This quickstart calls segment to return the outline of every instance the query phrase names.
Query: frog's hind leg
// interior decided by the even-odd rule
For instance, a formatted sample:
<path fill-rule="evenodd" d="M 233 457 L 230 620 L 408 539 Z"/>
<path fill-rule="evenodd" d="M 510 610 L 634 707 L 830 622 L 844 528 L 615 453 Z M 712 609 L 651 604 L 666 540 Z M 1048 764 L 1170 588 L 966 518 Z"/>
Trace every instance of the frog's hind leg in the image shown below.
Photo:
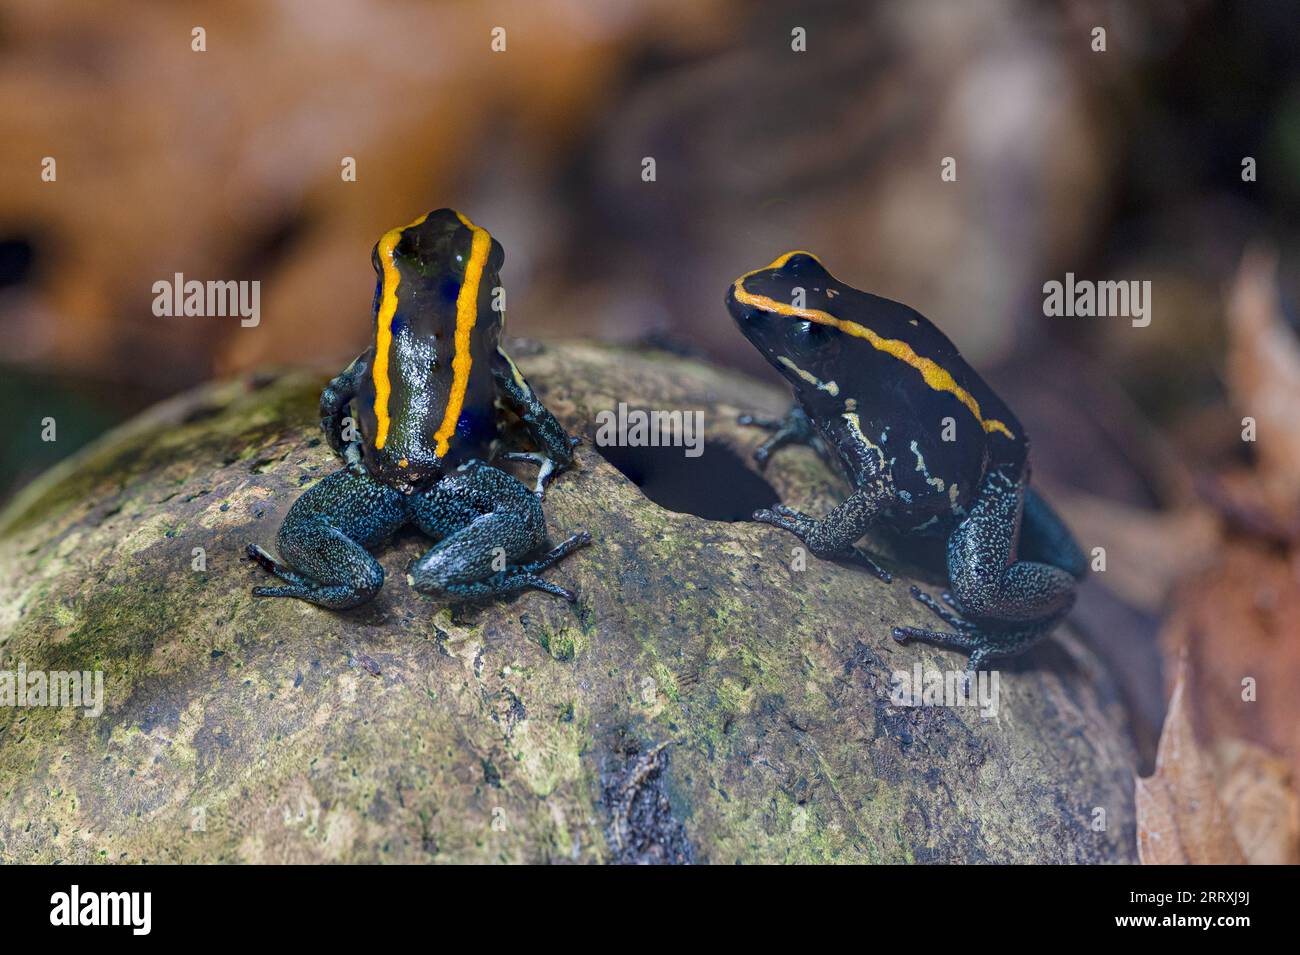
<path fill-rule="evenodd" d="M 917 640 L 968 653 L 967 673 L 974 673 L 983 669 L 991 659 L 1014 655 L 1027 649 L 1047 635 L 1064 614 L 1058 614 L 1044 620 L 1005 630 L 992 631 L 983 629 L 973 623 L 948 616 L 937 607 L 926 604 L 956 629 L 956 633 L 921 627 L 894 627 L 892 633 L 893 638 L 900 643 Z M 914 587 L 914 596 L 919 593 Z"/>
<path fill-rule="evenodd" d="M 1041 495 L 1028 486 L 1025 491 L 1018 555 L 1021 560 L 1038 561 L 1061 568 L 1077 580 L 1083 579 L 1087 572 L 1087 559 L 1069 529 Z"/>
<path fill-rule="evenodd" d="M 918 639 L 971 652 L 970 670 L 977 670 L 990 658 L 1018 653 L 1044 637 L 1073 605 L 1075 578 L 1070 570 L 1039 560 L 1017 560 L 1016 544 L 1021 526 L 1023 486 L 1003 472 L 995 471 L 987 477 L 969 514 L 952 535 L 948 547 L 948 573 L 954 592 L 940 595 L 951 611 L 915 586 L 912 595 L 958 633 L 911 627 L 895 628 L 894 635 L 897 640 Z M 1051 531 L 1059 543 L 1069 538 L 1062 523 Z M 1039 498 L 1034 511 L 1040 515 L 1046 507 Z M 1069 556 L 1062 544 L 1057 550 L 1064 560 Z"/>
<path fill-rule="evenodd" d="M 482 516 L 444 538 L 413 565 L 408 578 L 417 591 L 434 596 L 444 595 L 466 599 L 490 598 L 530 588 L 540 590 L 574 602 L 577 598 L 574 593 L 539 576 L 540 572 L 591 541 L 590 535 L 585 532 L 572 536 L 539 559 L 529 563 L 501 563 L 518 557 L 519 542 L 526 540 L 528 533 L 525 519 L 513 514 L 495 513 Z"/>
<path fill-rule="evenodd" d="M 263 568 L 286 582 L 284 587 L 254 587 L 255 596 L 297 598 L 334 610 L 350 609 L 373 598 L 382 586 L 385 572 L 366 548 L 385 538 L 408 520 L 402 494 L 347 469 L 333 473 L 302 495 L 289 510 L 277 536 L 280 561 L 255 543 L 247 546 L 248 555 Z"/>
<path fill-rule="evenodd" d="M 577 595 L 537 575 L 592 539 L 586 532 L 576 534 L 533 562 L 521 563 L 521 559 L 539 548 L 545 539 L 545 521 L 540 501 L 512 476 L 487 465 L 477 464 L 463 472 L 444 478 L 427 493 L 412 500 L 417 522 L 424 532 L 442 539 L 412 565 L 407 578 L 417 591 L 434 596 L 447 596 L 470 600 L 494 597 L 532 588 L 574 601 Z"/>
<path fill-rule="evenodd" d="M 335 529 L 323 524 L 297 528 L 294 546 L 296 561 L 306 565 L 319 576 L 314 578 L 275 561 L 254 545 L 249 545 L 248 552 L 260 565 L 289 584 L 282 587 L 254 587 L 253 592 L 255 596 L 299 598 L 333 610 L 349 609 L 371 600 L 383 586 L 384 572 L 377 560 L 357 544 Z M 281 542 L 281 551 L 287 550 Z"/>
<path fill-rule="evenodd" d="M 955 604 L 966 618 L 995 621 L 1007 625 L 1036 622 L 1065 613 L 1073 603 L 1076 579 L 1070 571 L 1040 560 L 1022 559 L 1016 548 L 1020 533 L 1024 487 L 1003 471 L 995 471 L 987 476 L 966 519 L 957 527 L 948 543 L 947 567 Z"/>

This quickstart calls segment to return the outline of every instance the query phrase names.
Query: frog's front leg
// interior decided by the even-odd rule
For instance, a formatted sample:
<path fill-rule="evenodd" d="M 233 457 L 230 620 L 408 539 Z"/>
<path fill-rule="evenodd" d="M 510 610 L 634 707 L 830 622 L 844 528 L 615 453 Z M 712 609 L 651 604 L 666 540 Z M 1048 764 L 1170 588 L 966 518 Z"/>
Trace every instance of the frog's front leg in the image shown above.
<path fill-rule="evenodd" d="M 754 426 L 775 432 L 752 453 L 761 470 L 766 467 L 772 452 L 788 444 L 804 444 L 811 447 L 824 458 L 828 458 L 828 447 L 802 407 L 795 403 L 782 420 L 749 414 L 738 415 L 737 423 L 744 426 Z"/>
<path fill-rule="evenodd" d="M 540 450 L 536 452 L 507 452 L 499 456 L 504 459 L 538 464 L 539 470 L 534 492 L 540 496 L 549 482 L 555 475 L 571 466 L 573 462 L 573 449 L 579 440 L 570 437 L 555 417 L 542 403 L 517 367 L 503 349 L 498 348 L 493 366 L 493 374 L 503 403 L 519 417 L 531 439 Z"/>
<path fill-rule="evenodd" d="M 539 572 L 592 541 L 588 533 L 580 531 L 535 561 L 522 563 L 522 559 L 539 549 L 545 541 L 545 519 L 539 499 L 511 475 L 482 462 L 474 462 L 443 478 L 428 491 L 414 495 L 410 501 L 416 522 L 424 532 L 441 540 L 412 565 L 407 578 L 417 591 L 430 595 L 472 599 L 499 596 L 530 587 L 575 601 L 575 594 L 538 576 Z"/>
<path fill-rule="evenodd" d="M 753 520 L 785 529 L 799 537 L 815 555 L 823 559 L 850 558 L 862 563 L 884 582 L 891 582 L 892 576 L 867 555 L 853 546 L 863 535 L 895 496 L 890 481 L 882 476 L 859 488 L 821 520 L 779 504 L 771 509 L 760 509 L 753 514 Z"/>
<path fill-rule="evenodd" d="M 254 587 L 256 596 L 294 597 L 335 610 L 348 609 L 374 598 L 384 581 L 384 570 L 367 549 L 380 543 L 410 519 L 405 495 L 362 474 L 344 468 L 329 475 L 297 499 L 287 514 L 277 536 L 278 560 L 257 544 L 248 544 L 247 554 L 262 567 L 288 583 L 283 587 Z"/>
<path fill-rule="evenodd" d="M 1025 540 L 1052 540 L 1053 552 L 1067 567 L 1025 557 L 1051 557 L 1047 554 L 1017 553 L 1025 502 L 1025 487 L 1014 472 L 994 470 L 985 479 L 966 519 L 958 527 L 948 543 L 948 571 L 953 594 L 943 594 L 945 601 L 961 613 L 960 617 L 943 609 L 932 597 L 914 588 L 914 596 L 959 633 L 901 626 L 893 631 L 897 640 L 919 639 L 971 652 L 969 671 L 977 671 L 991 658 L 1018 654 L 1046 636 L 1073 605 L 1076 577 L 1084 573 L 1071 537 L 1068 548 L 1062 542 L 1063 525 L 1046 534 L 1036 524 Z M 1030 513 L 1039 521 L 1037 503 Z"/>
<path fill-rule="evenodd" d="M 362 467 L 362 452 L 360 440 L 345 438 L 343 424 L 351 402 L 357 395 L 359 378 L 365 374 L 369 366 L 367 354 L 363 352 L 347 368 L 327 384 L 320 396 L 320 416 L 321 426 L 330 447 L 343 457 L 346 464 L 355 472 L 360 472 Z"/>

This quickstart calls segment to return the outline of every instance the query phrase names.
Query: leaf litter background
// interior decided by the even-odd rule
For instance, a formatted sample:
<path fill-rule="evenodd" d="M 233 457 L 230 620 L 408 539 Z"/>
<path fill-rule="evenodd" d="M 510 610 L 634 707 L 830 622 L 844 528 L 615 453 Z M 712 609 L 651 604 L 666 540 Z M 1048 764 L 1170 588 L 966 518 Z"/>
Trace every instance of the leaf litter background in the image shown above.
<path fill-rule="evenodd" d="M 512 333 L 656 343 L 767 375 L 720 308 L 727 281 L 789 247 L 814 248 L 844 280 L 914 305 L 937 322 L 1014 405 L 1035 439 L 1035 478 L 1056 500 L 1087 548 L 1105 546 L 1108 566 L 1085 586 L 1074 618 L 1123 682 L 1139 764 L 1139 849 L 1145 862 L 1297 862 L 1297 777 L 1300 765 L 1300 377 L 1295 304 L 1300 155 L 1300 71 L 1293 4 L 979 2 L 755 4 L 691 0 L 484 2 L 332 2 L 124 3 L 93 9 L 64 0 L 11 0 L 0 12 L 0 366 L 0 394 L 13 422 L 0 453 L 0 499 L 102 431 L 156 400 L 215 376 L 270 364 L 306 364 L 334 372 L 364 341 L 372 286 L 368 250 L 381 231 L 440 204 L 463 208 L 504 240 Z M 156 320 L 150 286 L 172 276 L 262 280 L 262 325 L 242 330 L 235 319 Z M 1044 319 L 1041 286 L 1070 270 L 1082 278 L 1151 280 L 1154 321 Z M 790 53 L 791 27 L 808 30 L 809 53 Z M 57 417 L 59 442 L 39 441 L 39 420 Z M 59 182 L 40 182 L 41 157 L 57 157 Z M 958 182 L 938 180 L 942 156 L 958 158 Z M 489 31 L 506 26 L 508 52 L 491 53 Z M 207 29 L 208 53 L 189 50 L 193 26 Z M 341 157 L 357 159 L 358 182 L 340 181 Z M 1258 182 L 1241 182 L 1242 156 L 1257 159 Z M 640 181 L 643 156 L 657 158 L 657 182 Z M 1089 49 L 1095 25 L 1107 27 L 1107 52 Z M 1242 417 L 1257 420 L 1258 441 L 1241 441 Z"/>

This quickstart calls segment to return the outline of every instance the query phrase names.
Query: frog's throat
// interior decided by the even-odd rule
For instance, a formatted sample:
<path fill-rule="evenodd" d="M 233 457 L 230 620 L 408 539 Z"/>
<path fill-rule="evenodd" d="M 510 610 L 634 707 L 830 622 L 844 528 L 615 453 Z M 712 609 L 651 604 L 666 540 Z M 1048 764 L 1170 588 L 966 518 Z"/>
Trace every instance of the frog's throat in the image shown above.
<path fill-rule="evenodd" d="M 1004 423 L 995 419 L 985 419 L 975 398 L 957 383 L 949 372 L 932 359 L 918 355 L 905 341 L 885 338 L 859 323 L 838 318 L 822 310 L 795 307 L 768 297 L 749 292 L 744 287 L 745 280 L 760 272 L 781 268 L 794 255 L 802 254 L 817 258 L 806 252 L 793 251 L 784 254 L 765 267 L 751 271 L 736 279 L 733 288 L 734 298 L 741 304 L 768 312 L 811 321 L 836 328 L 847 334 L 866 340 L 872 347 L 889 354 L 919 371 L 927 386 L 934 390 L 953 394 L 973 415 L 987 433 L 1002 433 L 1006 438 L 1014 440 L 1014 435 Z"/>
<path fill-rule="evenodd" d="M 435 436 L 437 457 L 445 457 L 462 410 L 472 364 L 471 338 L 476 323 L 480 283 L 491 248 L 491 236 L 457 211 L 457 216 L 463 225 L 471 230 L 471 248 L 464 279 L 456 301 L 456 324 L 452 365 L 453 379 L 444 417 Z M 397 289 L 400 277 L 394 258 L 395 249 L 405 230 L 419 226 L 427 217 L 427 213 L 408 225 L 387 231 L 379 242 L 379 255 L 383 273 L 383 291 L 376 321 L 376 354 L 372 373 L 375 387 L 374 409 L 377 425 L 375 449 L 382 449 L 386 443 L 390 424 L 388 406 L 391 389 L 388 367 L 392 341 L 391 323 L 397 307 Z"/>

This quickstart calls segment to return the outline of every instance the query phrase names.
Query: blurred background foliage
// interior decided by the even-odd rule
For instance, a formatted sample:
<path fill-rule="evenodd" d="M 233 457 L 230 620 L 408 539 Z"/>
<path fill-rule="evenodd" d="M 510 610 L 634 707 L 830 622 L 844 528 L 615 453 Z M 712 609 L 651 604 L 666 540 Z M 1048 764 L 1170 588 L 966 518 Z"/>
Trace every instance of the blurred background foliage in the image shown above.
<path fill-rule="evenodd" d="M 1139 746 L 1150 757 L 1164 706 L 1154 632 L 1170 594 L 1223 545 L 1223 516 L 1260 500 L 1229 388 L 1229 288 L 1245 281 L 1283 341 L 1294 344 L 1300 151 L 1300 65 L 1294 2 L 1031 2 L 1024 0 L 787 3 L 726 0 L 246 0 L 88 5 L 59 0 L 8 0 L 0 12 L 0 335 L 9 438 L 0 448 L 0 497 L 143 405 L 213 377 L 274 364 L 309 364 L 333 373 L 363 346 L 370 324 L 372 245 L 383 231 L 440 205 L 459 207 L 504 242 L 511 334 L 531 337 L 584 336 L 668 346 L 767 375 L 720 305 L 730 279 L 790 248 L 814 249 L 843 281 L 910 303 L 932 318 L 1006 395 L 1035 439 L 1035 470 L 1084 537 L 1110 534 L 1111 570 L 1080 609 L 1131 676 Z M 1044 318 L 1042 284 L 1069 271 L 1082 278 L 1151 280 L 1154 321 L 1140 330 L 1122 319 Z M 237 318 L 155 318 L 151 285 L 179 271 L 188 278 L 261 280 L 261 325 L 242 329 Z M 1294 503 L 1281 486 L 1254 523 L 1275 549 Z M 1281 268 L 1239 274 L 1244 251 L 1258 242 L 1280 255 Z M 39 421 L 57 418 L 58 442 L 41 442 Z M 792 28 L 806 28 L 808 53 L 791 52 Z M 940 181 L 944 156 L 957 158 L 957 182 Z M 56 157 L 58 182 L 40 180 L 44 156 Z M 1244 156 L 1257 160 L 1258 181 L 1241 180 Z M 641 180 L 643 156 L 657 160 L 656 182 Z M 191 51 L 193 27 L 205 28 L 207 52 Z M 343 157 L 356 159 L 357 182 L 341 180 Z M 506 28 L 506 51 L 491 50 L 492 28 Z M 1106 52 L 1092 50 L 1095 26 L 1106 28 Z M 1275 747 L 1300 753 L 1295 731 Z M 1276 556 L 1297 580 L 1291 549 Z"/>

